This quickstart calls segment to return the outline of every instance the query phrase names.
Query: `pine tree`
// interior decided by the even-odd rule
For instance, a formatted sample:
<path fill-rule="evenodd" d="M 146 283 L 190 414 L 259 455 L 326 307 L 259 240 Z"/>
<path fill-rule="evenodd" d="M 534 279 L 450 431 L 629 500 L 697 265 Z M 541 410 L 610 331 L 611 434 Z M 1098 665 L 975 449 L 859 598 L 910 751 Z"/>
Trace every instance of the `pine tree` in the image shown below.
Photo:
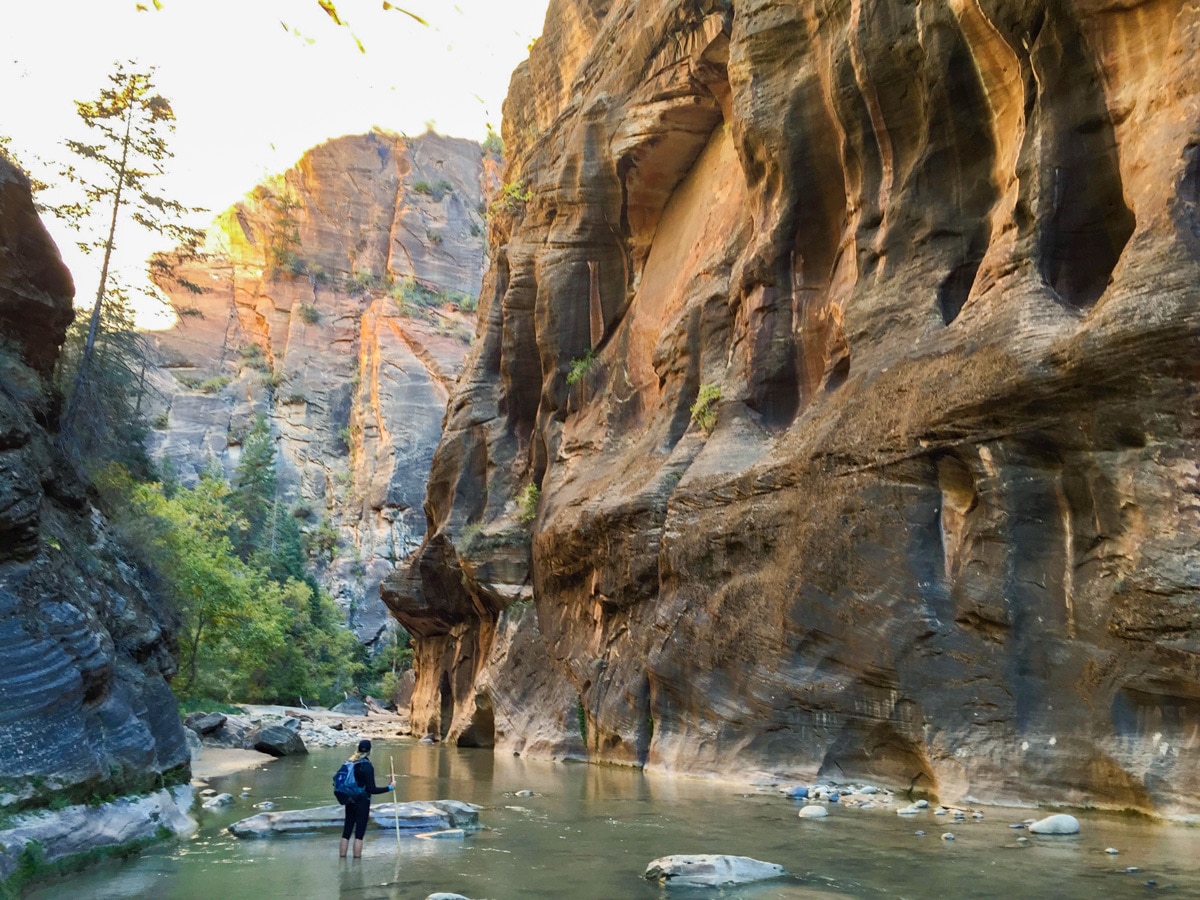
<path fill-rule="evenodd" d="M 76 102 L 77 112 L 86 127 L 95 134 L 95 142 L 69 140 L 65 144 L 77 159 L 61 173 L 82 191 L 82 200 L 57 207 L 54 212 L 79 231 L 95 216 L 103 216 L 107 223 L 104 233 L 78 243 L 84 253 L 102 253 L 102 263 L 94 301 L 63 426 L 64 433 L 70 433 L 90 392 L 81 390 L 91 378 L 96 361 L 96 345 L 103 325 L 105 304 L 112 299 L 110 272 L 118 235 L 130 226 L 166 235 L 194 256 L 202 232 L 183 223 L 183 217 L 194 210 L 151 191 L 154 180 L 164 172 L 164 163 L 173 157 L 166 140 L 174 130 L 175 115 L 168 100 L 154 91 L 153 70 L 139 73 L 119 64 L 96 100 Z"/>

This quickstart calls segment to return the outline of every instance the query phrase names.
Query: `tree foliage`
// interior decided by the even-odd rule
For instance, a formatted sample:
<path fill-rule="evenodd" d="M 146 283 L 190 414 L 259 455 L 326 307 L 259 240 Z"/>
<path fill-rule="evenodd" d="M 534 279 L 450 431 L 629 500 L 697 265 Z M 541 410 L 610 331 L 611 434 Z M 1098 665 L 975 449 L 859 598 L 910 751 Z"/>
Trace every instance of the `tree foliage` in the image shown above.
<path fill-rule="evenodd" d="M 73 435 L 77 421 L 90 418 L 91 410 L 84 405 L 97 392 L 83 390 L 93 374 L 96 346 L 105 318 L 105 305 L 115 301 L 116 291 L 110 277 L 117 238 L 133 227 L 165 235 L 185 249 L 183 255 L 194 255 L 202 234 L 182 221 L 186 214 L 196 211 L 153 191 L 154 184 L 172 155 L 166 140 L 174 130 L 175 115 L 169 101 L 155 90 L 152 71 L 138 71 L 119 63 L 96 99 L 76 102 L 77 112 L 91 139 L 66 141 L 74 159 L 60 174 L 77 190 L 77 199 L 54 208 L 54 212 L 82 235 L 77 244 L 83 252 L 102 256 L 99 279 L 64 418 L 63 433 Z M 157 256 L 151 265 L 167 265 L 167 257 Z M 97 231 L 97 219 L 105 223 Z"/>

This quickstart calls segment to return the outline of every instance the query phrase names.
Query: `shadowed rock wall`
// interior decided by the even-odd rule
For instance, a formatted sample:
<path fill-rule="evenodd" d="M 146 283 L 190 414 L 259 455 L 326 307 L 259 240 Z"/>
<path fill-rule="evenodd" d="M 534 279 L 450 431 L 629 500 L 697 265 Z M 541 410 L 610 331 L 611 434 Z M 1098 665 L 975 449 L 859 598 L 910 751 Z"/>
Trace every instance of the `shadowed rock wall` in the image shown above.
<path fill-rule="evenodd" d="M 428 536 L 412 569 L 384 584 L 384 599 L 418 638 L 413 727 L 479 741 L 480 708 L 518 707 L 537 720 L 541 752 L 576 754 L 580 738 L 569 709 L 581 707 L 589 759 L 699 772 L 869 778 L 950 800 L 1037 800 L 1136 808 L 1172 815 L 1200 812 L 1200 586 L 1197 384 L 1200 355 L 1200 80 L 1197 12 L 1180 2 L 811 2 L 688 0 L 601 3 L 557 0 L 528 62 L 515 72 L 504 117 L 510 181 L 526 189 L 490 225 L 493 265 L 484 282 L 480 336 L 454 394 L 428 486 Z M 718 391 L 710 433 L 692 406 Z M 512 604 L 532 603 L 537 617 L 511 629 Z M 521 736 L 495 730 L 495 746 L 521 749 Z M 520 658 L 497 647 L 523 640 Z"/>
<path fill-rule="evenodd" d="M 73 282 L 33 207 L 27 178 L 0 158 L 0 605 L 0 810 L 45 803 L 53 794 L 82 800 L 161 786 L 163 774 L 185 774 L 189 756 L 175 701 L 165 680 L 174 674 L 174 621 L 150 594 L 109 537 L 104 517 L 89 503 L 87 488 L 54 445 L 61 400 L 47 382 L 72 317 Z"/>
<path fill-rule="evenodd" d="M 168 456 L 186 484 L 213 461 L 231 476 L 237 465 L 243 437 L 258 415 L 266 415 L 278 447 L 280 500 L 296 509 L 302 530 L 309 533 L 320 578 L 347 611 L 349 622 L 365 642 L 377 638 L 389 618 L 378 596 L 380 582 L 423 538 L 425 481 L 451 386 L 473 333 L 472 316 L 459 308 L 478 297 L 483 264 L 483 192 L 498 164 L 473 142 L 429 133 L 412 139 L 376 132 L 334 139 L 307 152 L 294 169 L 261 185 L 218 218 L 208 235 L 213 257 L 183 266 L 164 288 L 182 314 L 174 328 L 151 335 L 162 364 L 150 377 L 157 393 L 150 412 L 158 427 L 150 442 L 156 457 Z M 196 295 L 183 285 L 185 280 L 206 290 Z"/>

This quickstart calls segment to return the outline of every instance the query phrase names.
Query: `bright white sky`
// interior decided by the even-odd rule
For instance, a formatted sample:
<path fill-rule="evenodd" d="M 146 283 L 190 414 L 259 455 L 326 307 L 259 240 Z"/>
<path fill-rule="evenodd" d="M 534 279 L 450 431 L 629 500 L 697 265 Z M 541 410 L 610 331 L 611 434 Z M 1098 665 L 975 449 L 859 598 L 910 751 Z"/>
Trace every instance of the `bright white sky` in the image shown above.
<path fill-rule="evenodd" d="M 45 181 L 57 181 L 37 166 L 37 160 L 64 161 L 63 138 L 89 139 L 76 115 L 73 100 L 95 98 L 117 59 L 157 67 L 156 86 L 172 103 L 177 119 L 169 177 L 160 182 L 160 192 L 187 205 L 211 209 L 205 220 L 232 204 L 266 175 L 285 171 L 309 148 L 331 137 L 364 132 L 375 126 L 416 136 L 431 122 L 439 133 L 482 140 L 489 122 L 499 131 L 502 104 L 513 68 L 526 57 L 528 44 L 541 32 L 548 0 L 395 0 L 430 22 L 426 28 L 398 11 L 382 9 L 381 0 L 337 0 L 337 9 L 350 28 L 338 28 L 314 0 L 161 0 L 162 10 L 137 11 L 137 0 L 26 0 L 6 3 L 0 37 L 0 134 L 10 136 L 14 152 Z M 77 302 L 91 304 L 100 263 L 77 254 L 74 235 L 47 217 L 47 223 L 77 281 Z M 128 280 L 141 280 L 141 260 L 123 261 Z M 360 53 L 353 36 L 360 38 L 367 52 Z"/>

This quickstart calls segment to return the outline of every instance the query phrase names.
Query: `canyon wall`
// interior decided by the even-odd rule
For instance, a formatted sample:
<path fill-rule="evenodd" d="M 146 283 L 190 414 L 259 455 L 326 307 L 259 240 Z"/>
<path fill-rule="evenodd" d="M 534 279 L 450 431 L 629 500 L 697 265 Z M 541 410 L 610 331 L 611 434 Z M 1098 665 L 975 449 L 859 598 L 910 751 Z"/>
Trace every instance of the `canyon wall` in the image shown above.
<path fill-rule="evenodd" d="M 480 333 L 455 390 L 428 484 L 428 533 L 412 565 L 384 583 L 384 600 L 417 638 L 413 726 L 467 745 L 717 775 L 870 779 L 950 801 L 1059 802 L 1185 815 L 1200 813 L 1200 426 L 1200 66 L 1200 15 L 1180 0 L 958 0 L 917 4 L 852 0 L 552 0 L 544 34 L 514 76 L 505 110 L 506 193 L 488 227 L 492 259 L 480 302 Z"/>
<path fill-rule="evenodd" d="M 374 132 L 332 140 L 307 152 L 294 169 L 257 187 L 242 201 L 219 216 L 208 234 L 208 256 L 181 262 L 161 285 L 181 315 L 173 329 L 150 334 L 160 365 L 151 375 L 151 450 L 158 459 L 168 457 L 184 483 L 192 483 L 206 466 L 216 464 L 228 477 L 236 468 L 245 436 L 260 415 L 265 416 L 278 449 L 279 498 L 298 518 L 319 577 L 348 612 L 349 621 L 364 641 L 374 640 L 390 621 L 378 595 L 381 579 L 419 544 L 425 530 L 421 502 L 448 395 L 473 334 L 473 311 L 483 271 L 483 192 L 494 180 L 498 162 L 473 142 L 428 133 L 414 139 Z"/>
<path fill-rule="evenodd" d="M 162 786 L 164 780 L 186 780 L 190 759 L 175 701 L 166 681 L 175 673 L 175 622 L 144 584 L 111 535 L 105 519 L 90 501 L 90 488 L 57 446 L 61 399 L 49 380 L 72 317 L 73 281 L 35 211 L 27 178 L 0 156 L 0 814 L 58 799 L 77 802 Z"/>

